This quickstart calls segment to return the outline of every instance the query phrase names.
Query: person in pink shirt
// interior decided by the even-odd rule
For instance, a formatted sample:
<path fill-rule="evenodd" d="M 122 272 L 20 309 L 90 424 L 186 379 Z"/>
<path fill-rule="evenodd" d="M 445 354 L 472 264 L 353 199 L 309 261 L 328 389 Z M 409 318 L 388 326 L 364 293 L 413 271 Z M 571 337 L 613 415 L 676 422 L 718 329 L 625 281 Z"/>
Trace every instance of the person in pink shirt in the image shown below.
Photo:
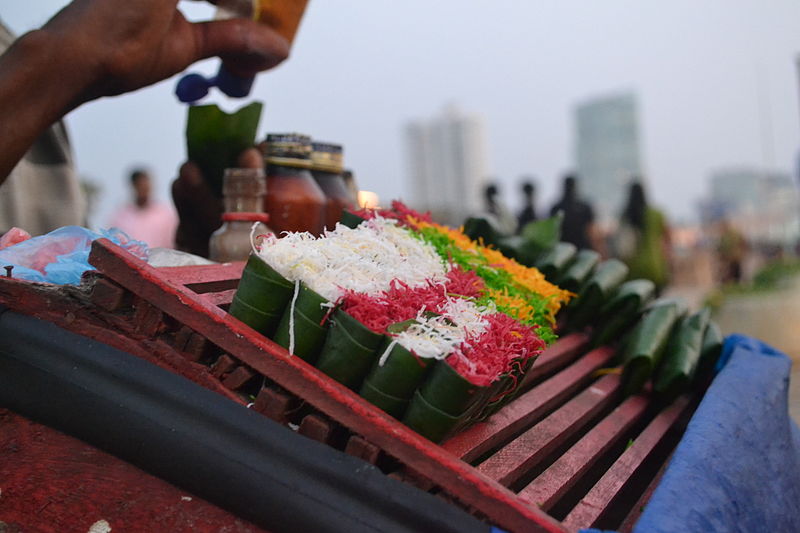
<path fill-rule="evenodd" d="M 178 219 L 174 209 L 169 205 L 153 200 L 151 192 L 152 188 L 151 179 L 148 172 L 138 168 L 130 174 L 130 181 L 133 193 L 133 203 L 120 207 L 112 216 L 109 225 L 120 229 L 134 239 L 142 241 L 152 248 L 156 247 L 173 248 Z"/>

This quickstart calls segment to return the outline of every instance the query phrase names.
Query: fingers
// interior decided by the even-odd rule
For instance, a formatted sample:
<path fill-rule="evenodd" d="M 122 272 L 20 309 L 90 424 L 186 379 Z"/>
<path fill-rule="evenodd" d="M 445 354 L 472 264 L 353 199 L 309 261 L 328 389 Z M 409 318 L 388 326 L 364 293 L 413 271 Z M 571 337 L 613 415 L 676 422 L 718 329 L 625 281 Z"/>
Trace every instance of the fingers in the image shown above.
<path fill-rule="evenodd" d="M 254 169 L 263 168 L 264 164 L 264 158 L 261 152 L 256 147 L 251 147 L 241 153 L 238 158 L 237 163 L 240 168 L 247 168 Z"/>
<path fill-rule="evenodd" d="M 289 51 L 289 43 L 269 27 L 246 19 L 236 18 L 232 19 L 196 23 L 192 25 L 197 41 L 196 60 L 217 56 L 221 56 L 230 71 L 241 76 L 250 76 L 258 72 L 272 68 L 288 57 Z"/>

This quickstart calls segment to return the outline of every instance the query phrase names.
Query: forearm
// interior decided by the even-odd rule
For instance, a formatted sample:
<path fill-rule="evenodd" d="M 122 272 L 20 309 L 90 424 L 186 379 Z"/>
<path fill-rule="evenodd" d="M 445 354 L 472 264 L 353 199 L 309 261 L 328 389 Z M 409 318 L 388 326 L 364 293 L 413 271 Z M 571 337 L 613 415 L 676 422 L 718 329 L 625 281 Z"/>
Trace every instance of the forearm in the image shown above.
<path fill-rule="evenodd" d="M 0 184 L 4 181 L 15 165 L 42 132 L 80 102 L 80 98 L 91 82 L 90 65 L 83 64 L 79 58 L 70 56 L 75 52 L 58 42 L 44 29 L 28 33 L 16 41 L 0 59 L 0 159 Z"/>

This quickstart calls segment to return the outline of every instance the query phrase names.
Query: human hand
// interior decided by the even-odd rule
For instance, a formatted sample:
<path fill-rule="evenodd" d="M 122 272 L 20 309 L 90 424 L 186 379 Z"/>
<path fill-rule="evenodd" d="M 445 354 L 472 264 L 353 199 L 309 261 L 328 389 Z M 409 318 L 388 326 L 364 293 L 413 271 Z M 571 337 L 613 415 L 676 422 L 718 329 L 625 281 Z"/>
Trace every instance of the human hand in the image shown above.
<path fill-rule="evenodd" d="M 177 8 L 178 0 L 74 0 L 38 31 L 56 47 L 65 59 L 73 62 L 72 76 L 83 86 L 72 107 L 97 97 L 116 95 L 146 86 L 174 75 L 198 60 L 219 55 L 230 72 L 243 76 L 249 76 L 277 65 L 288 56 L 289 44 L 269 27 L 244 18 L 194 23 L 188 22 Z"/>
<path fill-rule="evenodd" d="M 172 183 L 172 194 L 174 203 L 179 216 L 179 224 L 176 232 L 175 241 L 177 249 L 205 257 L 209 255 L 209 240 L 211 235 L 221 224 L 221 217 L 223 210 L 222 198 L 215 196 L 205 180 L 199 167 L 190 161 L 183 164 L 180 169 L 178 178 Z M 263 155 L 257 148 L 250 148 L 241 153 L 236 164 L 240 168 L 263 168 Z"/>

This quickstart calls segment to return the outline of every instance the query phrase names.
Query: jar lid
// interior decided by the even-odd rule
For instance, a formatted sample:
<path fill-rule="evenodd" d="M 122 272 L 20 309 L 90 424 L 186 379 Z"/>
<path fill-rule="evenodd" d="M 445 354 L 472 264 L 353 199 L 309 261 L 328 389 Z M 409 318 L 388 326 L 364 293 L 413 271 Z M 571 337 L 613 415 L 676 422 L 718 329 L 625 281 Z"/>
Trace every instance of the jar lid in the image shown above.
<path fill-rule="evenodd" d="M 343 170 L 343 145 L 313 141 L 312 144 L 312 152 L 311 156 L 312 166 L 312 170 L 341 174 Z"/>
<path fill-rule="evenodd" d="M 311 168 L 311 163 L 310 159 L 312 151 L 311 142 L 311 138 L 306 135 L 295 133 L 286 133 L 280 134 L 272 133 L 267 135 L 265 150 L 265 159 L 268 164 L 273 164 L 303 168 Z"/>
<path fill-rule="evenodd" d="M 239 196 L 243 195 L 252 196 L 262 196 L 266 194 L 266 179 L 263 169 L 243 168 L 229 168 L 224 170 L 223 181 L 223 195 L 228 196 Z"/>

